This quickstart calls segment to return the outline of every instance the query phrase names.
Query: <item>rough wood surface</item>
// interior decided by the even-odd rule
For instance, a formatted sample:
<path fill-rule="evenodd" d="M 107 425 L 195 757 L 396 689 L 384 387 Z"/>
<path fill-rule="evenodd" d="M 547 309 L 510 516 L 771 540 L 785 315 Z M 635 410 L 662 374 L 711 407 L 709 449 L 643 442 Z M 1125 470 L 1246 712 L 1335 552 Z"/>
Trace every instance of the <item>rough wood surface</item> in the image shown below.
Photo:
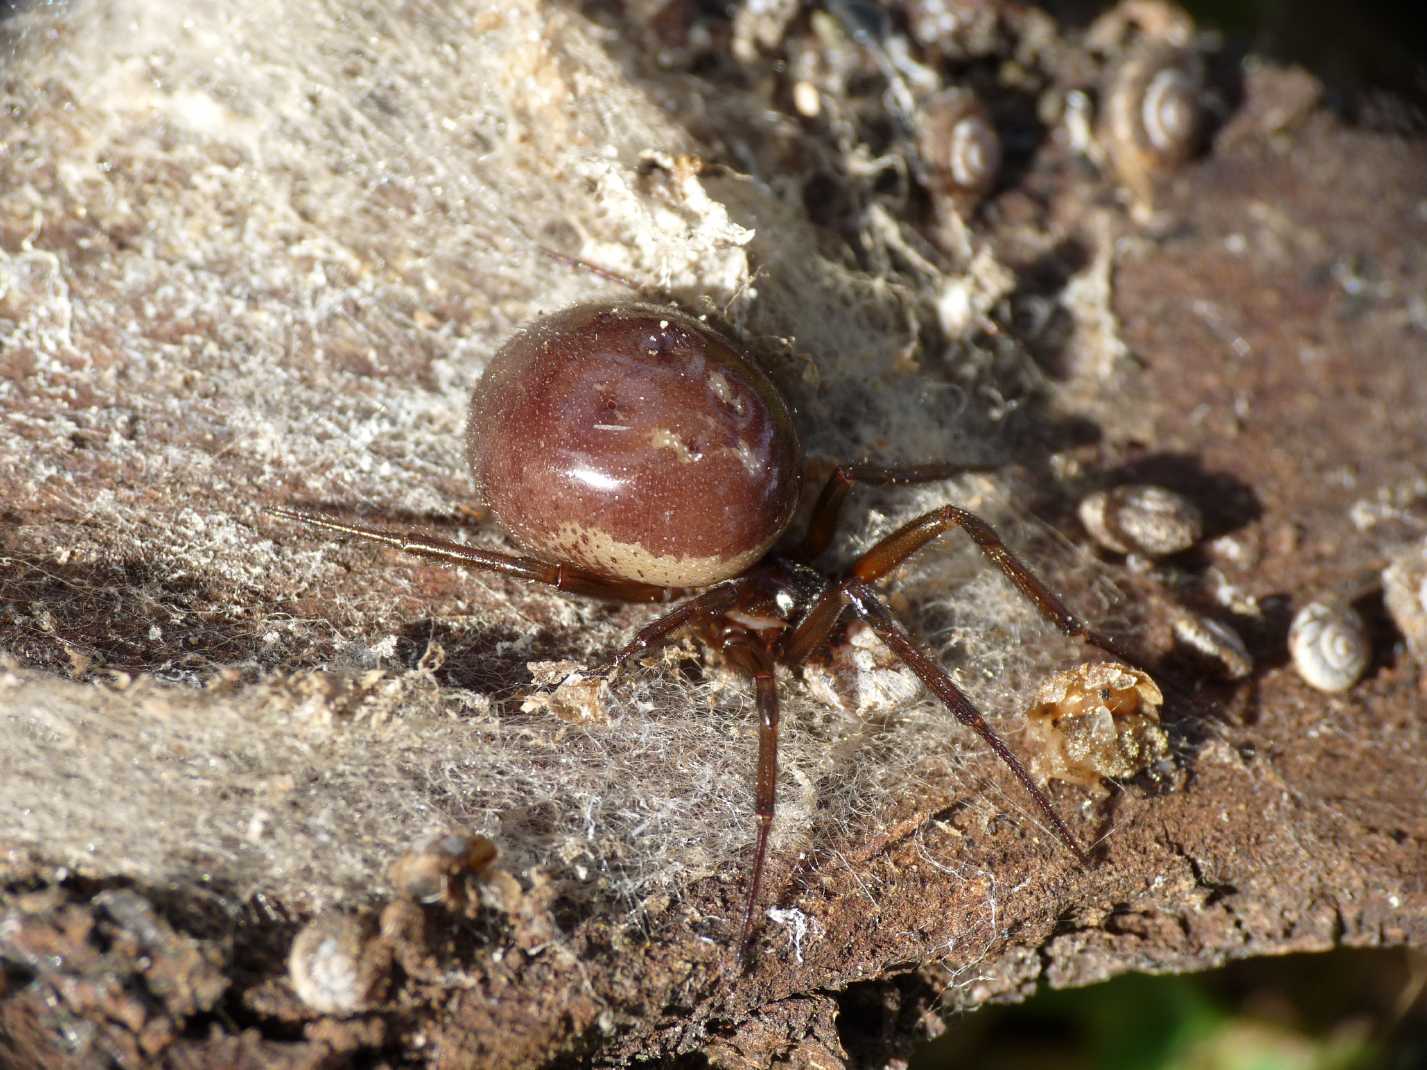
<path fill-rule="evenodd" d="M 0 1065 L 333 1066 L 352 1056 L 399 1065 L 545 1065 L 698 1056 L 722 1066 L 877 1064 L 936 1027 L 934 1013 L 1135 971 L 1192 971 L 1234 958 L 1340 946 L 1427 945 L 1426 679 L 1367 579 L 1427 529 L 1427 196 L 1422 143 L 1346 125 L 1321 105 L 1311 76 L 1249 62 L 1217 73 L 1220 116 L 1207 152 L 1162 186 L 1152 220 L 1137 219 L 1055 125 L 1008 154 L 1008 175 L 970 231 L 952 227 L 877 169 L 863 143 L 879 67 L 828 26 L 767 10 L 680 37 L 680 5 L 635 30 L 537 3 L 371 11 L 131 4 L 37 10 L 8 18 L 0 164 Z M 784 680 L 790 715 L 770 914 L 747 969 L 727 953 L 743 887 L 753 749 L 747 701 L 693 647 L 617 689 L 609 725 L 573 725 L 520 703 L 537 661 L 596 661 L 642 618 L 313 538 L 263 516 L 263 504 L 345 506 L 457 531 L 463 395 L 486 357 L 517 322 L 609 287 L 531 251 L 531 235 L 713 306 L 751 339 L 797 403 L 814 460 L 881 455 L 1015 462 L 1002 473 L 859 510 L 850 545 L 947 493 L 990 513 L 1076 603 L 1134 645 L 1164 687 L 1176 770 L 1098 799 L 1077 786 L 1052 788 L 1078 835 L 1103 839 L 1096 865 L 1080 869 L 1034 821 L 1006 773 L 924 701 L 898 705 L 895 675 L 836 710 L 816 678 Z M 1018 706 L 1043 673 L 1076 659 L 966 554 L 948 550 L 949 567 L 909 575 L 901 604 L 1012 738 Z M 1046 525 L 1081 543 L 1073 503 L 1086 489 L 1123 481 L 1161 482 L 1201 504 L 1209 532 L 1197 551 L 1147 570 L 1058 546 Z M 1294 674 L 1284 643 L 1292 608 L 1322 591 L 1354 594 L 1368 616 L 1376 655 L 1364 681 L 1340 696 L 1315 693 Z M 1098 58 L 1040 15 L 967 37 L 967 57 L 1016 56 L 998 115 L 1019 130 L 1031 95 L 1074 86 Z M 335 913 L 354 917 L 355 979 L 336 985 L 348 1015 L 321 1015 L 293 991 L 286 955 L 303 924 Z M 480 878 L 455 875 L 434 904 L 403 899 L 387 865 L 432 832 L 487 833 L 503 854 Z M 1255 660 L 1251 676 L 1232 683 L 1173 647 L 1170 623 L 1184 607 L 1234 623 Z M 824 94 L 821 120 L 794 119 L 765 55 L 778 49 L 840 69 L 864 99 Z"/>

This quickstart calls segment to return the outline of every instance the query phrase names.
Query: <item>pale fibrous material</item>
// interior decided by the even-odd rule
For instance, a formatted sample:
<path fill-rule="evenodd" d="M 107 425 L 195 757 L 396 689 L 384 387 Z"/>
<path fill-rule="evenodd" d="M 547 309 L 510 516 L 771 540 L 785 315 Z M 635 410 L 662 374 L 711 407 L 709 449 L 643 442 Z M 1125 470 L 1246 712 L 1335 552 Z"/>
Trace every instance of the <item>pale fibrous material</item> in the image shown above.
<path fill-rule="evenodd" d="M 471 383 L 517 326 L 579 301 L 629 296 L 609 280 L 550 259 L 541 246 L 582 256 L 729 321 L 793 400 L 808 455 L 834 461 L 1004 460 L 1000 421 L 1041 378 L 1027 356 L 983 350 L 934 324 L 936 296 L 1007 277 L 1007 267 L 979 246 L 965 274 L 860 270 L 821 248 L 801 209 L 761 179 L 686 165 L 699 147 L 572 8 L 529 1 L 426 5 L 116 2 L 32 7 L 0 22 L 6 150 L 0 157 L 0 312 L 5 358 L 24 374 L 0 376 L 0 485 L 6 517 L 0 575 L 19 595 L 0 606 L 22 649 L 0 651 L 0 861 L 18 871 L 129 879 L 157 888 L 200 888 L 235 911 L 258 895 L 299 917 L 387 897 L 390 862 L 449 829 L 492 840 L 510 874 L 555 871 L 589 901 L 619 904 L 720 871 L 737 880 L 751 840 L 756 718 L 746 686 L 692 647 L 621 671 L 589 717 L 522 707 L 534 664 L 562 661 L 593 671 L 652 614 L 420 564 L 293 530 L 262 510 L 304 503 L 410 516 L 476 543 L 508 545 L 457 511 L 472 500 L 461 444 Z M 776 852 L 835 842 L 929 784 L 953 791 L 967 762 L 981 775 L 997 761 L 919 690 L 894 705 L 840 708 L 797 681 L 785 687 Z M 1068 646 L 959 535 L 947 535 L 897 573 L 897 607 L 991 720 L 1001 726 Z M 906 490 L 854 492 L 838 553 L 855 552 L 910 517 L 949 500 L 978 511 L 1089 618 L 1102 620 L 1113 600 L 1089 563 L 1005 504 L 1018 498 L 1012 477 L 997 474 Z M 761 129 L 762 103 L 735 95 L 707 103 L 708 118 Z M 909 238 L 885 220 L 863 237 L 873 263 L 901 263 L 883 247 Z M 1007 791 L 973 804 L 1026 821 L 1027 800 Z"/>

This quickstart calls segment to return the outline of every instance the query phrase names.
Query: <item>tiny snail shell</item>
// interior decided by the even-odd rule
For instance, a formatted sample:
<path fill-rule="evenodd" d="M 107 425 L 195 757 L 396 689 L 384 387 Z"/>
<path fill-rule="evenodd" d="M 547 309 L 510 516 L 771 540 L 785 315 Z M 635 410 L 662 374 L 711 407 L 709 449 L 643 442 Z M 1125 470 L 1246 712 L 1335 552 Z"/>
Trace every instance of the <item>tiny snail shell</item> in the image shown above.
<path fill-rule="evenodd" d="M 1408 650 L 1420 665 L 1427 667 L 1427 536 L 1395 556 L 1382 574 L 1384 603 L 1394 622 L 1405 638 Z"/>
<path fill-rule="evenodd" d="M 1242 639 L 1232 627 L 1217 620 L 1185 612 L 1174 621 L 1173 630 L 1175 637 L 1185 646 L 1197 653 L 1212 660 L 1226 679 L 1235 680 L 1248 676 L 1253 668 L 1253 659 Z"/>
<path fill-rule="evenodd" d="M 975 206 L 994 186 L 999 174 L 1002 155 L 1001 140 L 984 107 L 972 92 L 954 87 L 937 94 L 923 106 L 919 150 L 927 169 L 933 192 L 949 196 L 963 207 Z"/>
<path fill-rule="evenodd" d="M 1118 553 L 1141 553 L 1154 557 L 1165 556 L 1183 551 L 1198 542 L 1203 533 L 1202 515 L 1193 503 L 1175 492 L 1153 485 L 1130 484 L 1092 493 L 1081 501 L 1078 511 L 1082 523 L 1095 540 L 1108 549 Z"/>
<path fill-rule="evenodd" d="M 307 924 L 294 939 L 288 960 L 290 981 L 299 998 L 315 1011 L 324 1014 L 343 1016 L 359 1013 L 373 1005 L 386 981 L 390 966 L 390 950 L 377 937 L 374 924 L 368 918 L 334 913 L 319 916 Z"/>
<path fill-rule="evenodd" d="M 1163 42 L 1148 42 L 1135 49 L 1114 69 L 1106 95 L 1102 135 L 1107 153 L 1120 180 L 1142 203 L 1151 200 L 1155 178 L 1181 167 L 1198 149 L 1201 127 L 1202 63 L 1195 52 Z"/>
<path fill-rule="evenodd" d="M 1349 606 L 1338 602 L 1313 601 L 1304 606 L 1295 616 L 1289 629 L 1288 644 L 1297 672 L 1310 685 L 1327 693 L 1348 690 L 1361 678 L 1369 662 L 1371 653 L 1365 624 L 1360 614 Z"/>
<path fill-rule="evenodd" d="M 1169 757 L 1168 736 L 1158 721 L 1163 695 L 1149 674 L 1119 662 L 1086 662 L 1044 680 L 1027 712 L 1028 728 L 1027 741 L 1036 752 L 1030 767 L 1038 776 L 1095 786 L 1101 777 L 1125 778 L 1137 775 Z"/>

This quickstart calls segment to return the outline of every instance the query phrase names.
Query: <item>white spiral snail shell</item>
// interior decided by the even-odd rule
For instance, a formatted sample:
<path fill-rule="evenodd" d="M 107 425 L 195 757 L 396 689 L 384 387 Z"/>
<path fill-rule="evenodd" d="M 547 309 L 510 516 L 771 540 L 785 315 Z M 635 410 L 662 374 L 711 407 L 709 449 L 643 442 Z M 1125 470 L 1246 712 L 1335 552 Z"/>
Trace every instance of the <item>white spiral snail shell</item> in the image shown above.
<path fill-rule="evenodd" d="M 288 960 L 290 981 L 299 998 L 318 1013 L 345 1017 L 359 1013 L 373 1006 L 386 982 L 390 957 L 377 938 L 372 919 L 330 912 L 313 919 L 298 934 L 292 944 Z"/>
<path fill-rule="evenodd" d="M 1081 501 L 1078 511 L 1082 523 L 1094 539 L 1109 550 L 1122 554 L 1141 553 L 1154 557 L 1171 555 L 1190 548 L 1202 538 L 1203 520 L 1199 509 L 1184 496 L 1159 486 L 1143 484 L 1127 484 L 1092 493 Z"/>
<path fill-rule="evenodd" d="M 1109 159 L 1120 181 L 1141 201 L 1150 201 L 1155 179 L 1182 166 L 1198 149 L 1202 123 L 1203 64 L 1198 55 L 1189 49 L 1160 41 L 1148 42 L 1135 49 L 1114 69 L 1105 96 L 1102 139 Z"/>
<path fill-rule="evenodd" d="M 1326 692 L 1338 692 L 1348 690 L 1360 679 L 1367 667 L 1371 653 L 1365 624 L 1360 614 L 1346 604 L 1315 600 L 1306 605 L 1296 614 L 1290 627 L 1288 643 L 1295 667 L 1302 678 L 1313 687 Z"/>
<path fill-rule="evenodd" d="M 998 178 L 1002 157 L 1001 140 L 983 105 L 970 90 L 955 88 L 940 92 L 923 106 L 919 150 L 934 192 L 948 195 L 964 206 L 974 205 L 988 193 Z"/>

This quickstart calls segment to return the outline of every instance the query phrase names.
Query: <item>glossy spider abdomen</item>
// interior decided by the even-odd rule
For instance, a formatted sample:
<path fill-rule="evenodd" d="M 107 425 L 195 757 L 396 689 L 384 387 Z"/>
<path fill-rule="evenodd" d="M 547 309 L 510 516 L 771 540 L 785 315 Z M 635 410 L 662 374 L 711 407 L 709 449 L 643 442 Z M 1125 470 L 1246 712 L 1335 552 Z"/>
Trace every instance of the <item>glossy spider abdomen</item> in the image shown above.
<path fill-rule="evenodd" d="M 789 406 L 770 379 L 715 330 L 674 309 L 638 304 L 583 304 L 543 317 L 520 332 L 494 356 L 473 391 L 467 434 L 468 456 L 480 501 L 523 549 L 548 560 L 566 562 L 605 577 L 667 587 L 700 587 L 741 574 L 762 557 L 787 527 L 798 500 L 801 456 Z"/>

